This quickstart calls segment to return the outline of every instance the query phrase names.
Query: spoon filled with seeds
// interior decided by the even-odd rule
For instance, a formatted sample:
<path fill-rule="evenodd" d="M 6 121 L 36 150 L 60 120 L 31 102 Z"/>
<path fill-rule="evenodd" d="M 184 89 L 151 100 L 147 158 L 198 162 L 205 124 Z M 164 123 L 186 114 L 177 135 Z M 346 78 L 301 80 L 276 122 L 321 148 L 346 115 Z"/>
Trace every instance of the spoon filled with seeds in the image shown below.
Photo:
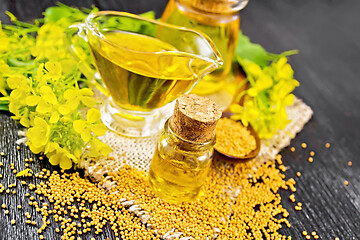
<path fill-rule="evenodd" d="M 257 156 L 259 152 L 261 147 L 260 140 L 256 132 L 250 125 L 247 127 L 243 126 L 240 121 L 236 121 L 230 118 L 230 112 L 224 112 L 222 118 L 218 122 L 216 128 L 216 143 L 214 148 L 217 153 L 218 157 L 226 161 L 234 163 L 245 162 L 251 160 Z"/>

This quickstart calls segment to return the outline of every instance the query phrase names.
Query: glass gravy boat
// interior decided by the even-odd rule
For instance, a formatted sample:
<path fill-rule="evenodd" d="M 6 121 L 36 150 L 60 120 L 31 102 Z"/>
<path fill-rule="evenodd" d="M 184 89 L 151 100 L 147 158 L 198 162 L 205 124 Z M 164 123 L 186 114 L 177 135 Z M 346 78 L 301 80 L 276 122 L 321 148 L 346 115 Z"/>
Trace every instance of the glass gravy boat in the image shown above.
<path fill-rule="evenodd" d="M 208 36 L 196 31 L 144 18 L 130 13 L 110 11 L 102 11 L 88 15 L 84 23 L 70 26 L 66 33 L 66 37 L 70 51 L 79 62 L 79 66 L 86 77 L 95 79 L 96 70 L 83 61 L 84 57 L 79 52 L 78 37 L 85 39 L 89 46 L 93 61 L 105 87 L 102 91 L 109 96 L 107 103 L 102 108 L 102 120 L 107 127 L 119 134 L 132 137 L 145 137 L 159 133 L 166 119 L 159 110 L 182 94 L 189 92 L 201 77 L 222 65 L 222 57 Z"/>

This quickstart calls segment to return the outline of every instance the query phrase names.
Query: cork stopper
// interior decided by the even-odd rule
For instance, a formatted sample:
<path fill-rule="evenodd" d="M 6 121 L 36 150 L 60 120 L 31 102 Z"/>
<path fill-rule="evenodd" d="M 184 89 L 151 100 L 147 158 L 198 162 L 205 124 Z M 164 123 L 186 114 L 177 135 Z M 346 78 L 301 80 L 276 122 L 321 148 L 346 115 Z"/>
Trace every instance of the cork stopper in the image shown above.
<path fill-rule="evenodd" d="M 173 131 L 180 137 L 190 141 L 197 142 L 207 142 L 213 138 L 216 125 L 222 114 L 219 106 L 213 101 L 207 98 L 198 96 L 194 94 L 187 94 L 181 96 L 177 99 L 175 104 L 174 113 L 170 124 Z"/>

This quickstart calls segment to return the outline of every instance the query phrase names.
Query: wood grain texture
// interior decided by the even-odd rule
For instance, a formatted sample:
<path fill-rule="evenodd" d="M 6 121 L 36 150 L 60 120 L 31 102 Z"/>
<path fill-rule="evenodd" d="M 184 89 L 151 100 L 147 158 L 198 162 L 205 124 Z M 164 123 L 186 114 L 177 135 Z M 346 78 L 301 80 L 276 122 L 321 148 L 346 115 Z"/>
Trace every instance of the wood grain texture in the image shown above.
<path fill-rule="evenodd" d="M 313 118 L 291 144 L 297 151 L 291 152 L 288 147 L 282 151 L 284 163 L 290 167 L 285 176 L 297 180 L 295 198 L 303 204 L 302 211 L 294 211 L 295 204 L 288 200 L 289 192 L 281 191 L 283 205 L 290 213 L 289 220 L 293 227 L 281 229 L 282 234 L 290 235 L 294 239 L 305 239 L 301 231 L 316 231 L 321 239 L 360 239 L 360 94 L 360 27 L 360 2 L 356 0 L 335 1 L 331 0 L 306 1 L 296 0 L 289 1 L 284 0 L 273 1 L 263 0 L 251 0 L 248 5 L 241 13 L 241 30 L 254 41 L 261 44 L 268 50 L 275 53 L 291 49 L 299 49 L 300 53 L 290 59 L 295 72 L 295 76 L 300 82 L 301 86 L 294 92 L 314 109 Z M 0 194 L 0 205 L 4 203 L 11 208 L 9 216 L 4 216 L 4 211 L 0 208 L 0 239 L 38 239 L 37 228 L 26 226 L 24 214 L 27 210 L 40 225 L 41 219 L 28 205 L 28 198 L 24 196 L 27 190 L 18 183 L 17 194 Z M 10 163 L 14 163 L 19 170 L 24 168 L 23 158 L 35 157 L 36 161 L 29 166 L 37 172 L 42 168 L 57 169 L 41 161 L 23 146 L 20 150 L 16 150 L 15 140 L 19 137 L 15 134 L 20 127 L 5 113 L 0 113 L 0 150 L 7 154 L 0 159 L 4 164 L 0 171 L 3 177 L 0 182 L 7 187 L 16 180 L 10 169 Z M 138 13 L 155 9 L 159 18 L 166 4 L 166 0 L 117 1 L 113 0 L 101 1 L 84 0 L 82 1 L 63 1 L 67 4 L 89 7 L 93 3 L 102 10 L 109 9 Z M 40 16 L 46 7 L 53 5 L 56 1 L 44 0 L 0 0 L 0 20 L 7 22 L 4 11 L 9 10 L 21 19 L 27 21 Z M 47 228 L 44 234 L 45 239 L 59 239 L 53 228 Z M 105 228 L 104 233 L 96 239 L 115 239 L 109 228 Z M 316 153 L 313 164 L 306 161 L 312 149 Z M 308 148 L 303 150 L 300 146 L 302 142 L 307 142 Z M 327 141 L 331 143 L 330 150 L 323 147 Z M 13 217 L 17 222 L 13 227 L 9 222 Z M 15 208 L 19 203 L 24 207 L 20 211 Z M 350 168 L 347 164 L 348 160 L 354 162 Z M 29 182 L 36 183 L 37 179 L 30 179 Z M 345 187 L 344 180 L 349 181 L 349 185 Z M 83 239 L 90 239 L 90 235 L 86 235 Z M 303 175 L 296 177 L 298 171 Z"/>

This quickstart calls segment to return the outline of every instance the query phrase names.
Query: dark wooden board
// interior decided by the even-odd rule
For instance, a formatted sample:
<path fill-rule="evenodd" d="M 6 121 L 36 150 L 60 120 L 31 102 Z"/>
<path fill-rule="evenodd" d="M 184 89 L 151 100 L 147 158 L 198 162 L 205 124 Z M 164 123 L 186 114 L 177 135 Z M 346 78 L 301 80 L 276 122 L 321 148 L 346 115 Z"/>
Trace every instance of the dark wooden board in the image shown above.
<path fill-rule="evenodd" d="M 335 1 L 331 0 L 305 1 L 296 0 L 288 1 L 251 0 L 248 5 L 241 13 L 241 30 L 254 41 L 261 44 L 269 51 L 276 53 L 291 49 L 299 49 L 300 53 L 290 59 L 295 72 L 295 76 L 302 85 L 294 92 L 315 110 L 313 118 L 290 144 L 296 147 L 296 151 L 292 153 L 288 147 L 282 151 L 284 162 L 290 169 L 285 173 L 288 178 L 292 177 L 297 181 L 295 199 L 303 204 L 302 211 L 294 211 L 294 204 L 288 200 L 289 192 L 281 191 L 282 203 L 290 213 L 289 220 L 293 227 L 281 229 L 281 233 L 292 236 L 292 239 L 305 239 L 301 232 L 305 230 L 309 233 L 315 230 L 321 239 L 360 239 L 360 93 L 360 13 L 360 1 L 354 0 Z M 0 205 L 4 203 L 11 207 L 9 216 L 5 216 L 4 210 L 0 208 L 0 239 L 38 239 L 37 228 L 26 226 L 24 214 L 27 210 L 40 225 L 41 219 L 28 205 L 29 200 L 25 195 L 26 189 L 17 182 L 16 194 L 0 194 Z M 0 161 L 7 164 L 0 168 L 1 179 L 0 183 L 7 186 L 15 181 L 15 175 L 11 172 L 10 163 L 14 163 L 17 169 L 24 168 L 23 158 L 35 157 L 35 162 L 30 164 L 31 168 L 38 172 L 41 168 L 57 169 L 39 160 L 23 145 L 20 150 L 16 149 L 17 132 L 21 127 L 12 120 L 9 114 L 0 112 L 0 151 L 7 153 Z M 109 9 L 139 13 L 155 9 L 158 18 L 166 5 L 166 0 L 110 1 L 84 0 L 82 1 L 64 1 L 64 3 L 88 7 L 93 3 L 102 10 Z M 7 23 L 8 19 L 4 13 L 8 9 L 22 20 L 29 21 L 34 18 L 39 17 L 46 7 L 53 5 L 57 1 L 43 0 L 0 0 L 0 20 Z M 53 228 L 47 228 L 44 234 L 45 239 L 59 239 Z M 108 227 L 98 239 L 114 238 Z M 309 163 L 307 159 L 311 150 L 315 151 L 314 163 Z M 306 142 L 309 147 L 305 150 L 300 147 L 301 142 Z M 330 150 L 324 147 L 326 142 L 332 143 Z M 17 222 L 13 227 L 9 222 L 13 217 Z M 15 208 L 20 204 L 24 207 L 21 211 Z M 354 162 L 351 167 L 347 166 L 348 161 Z M 299 177 L 295 176 L 297 171 L 303 174 Z M 36 184 L 36 178 L 28 181 Z M 350 183 L 347 187 L 344 183 L 345 179 Z M 82 239 L 90 239 L 89 235 Z"/>

